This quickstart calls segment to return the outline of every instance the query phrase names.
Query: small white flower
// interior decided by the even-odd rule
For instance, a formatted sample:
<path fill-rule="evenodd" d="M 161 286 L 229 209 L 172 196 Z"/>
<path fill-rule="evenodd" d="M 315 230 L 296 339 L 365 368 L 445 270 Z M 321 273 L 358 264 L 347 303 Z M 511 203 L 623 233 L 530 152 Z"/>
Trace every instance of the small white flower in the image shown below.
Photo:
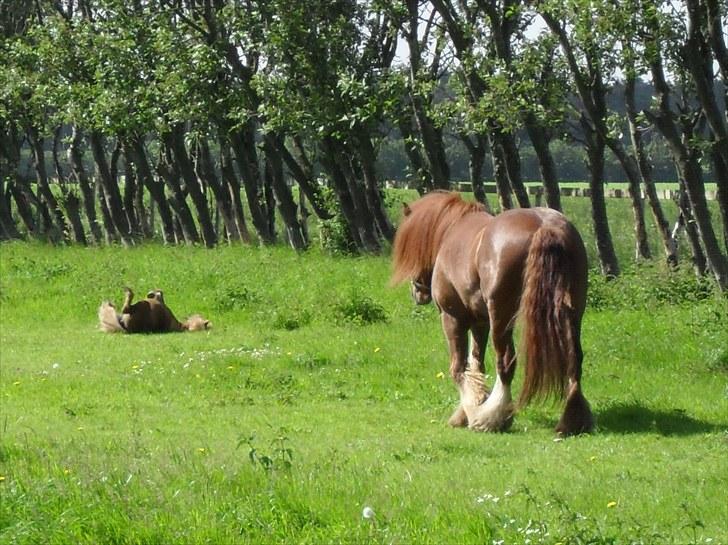
<path fill-rule="evenodd" d="M 367 506 L 363 509 L 362 513 L 362 517 L 365 519 L 370 519 L 374 518 L 375 514 L 374 510 L 371 507 Z"/>

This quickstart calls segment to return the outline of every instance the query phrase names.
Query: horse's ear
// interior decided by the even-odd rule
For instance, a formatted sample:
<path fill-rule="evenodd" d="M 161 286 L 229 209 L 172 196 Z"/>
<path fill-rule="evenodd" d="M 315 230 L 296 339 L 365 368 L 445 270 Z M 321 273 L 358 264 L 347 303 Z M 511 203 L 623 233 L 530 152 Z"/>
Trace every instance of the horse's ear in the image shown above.
<path fill-rule="evenodd" d="M 403 214 L 405 217 L 410 215 L 412 213 L 412 209 L 410 207 L 407 203 L 403 203 L 402 206 L 402 210 Z"/>

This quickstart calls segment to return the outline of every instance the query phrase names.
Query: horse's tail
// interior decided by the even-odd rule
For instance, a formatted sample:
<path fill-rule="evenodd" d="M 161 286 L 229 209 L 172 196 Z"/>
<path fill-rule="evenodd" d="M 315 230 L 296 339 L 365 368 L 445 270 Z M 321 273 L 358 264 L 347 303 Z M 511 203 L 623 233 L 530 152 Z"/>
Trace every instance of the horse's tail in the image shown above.
<path fill-rule="evenodd" d="M 526 359 L 524 382 L 519 401 L 521 407 L 535 398 L 545 398 L 552 396 L 563 398 L 569 376 L 579 379 L 582 356 L 579 337 L 580 321 L 584 303 L 579 301 L 585 295 L 586 279 L 586 261 L 581 251 L 575 251 L 573 241 L 570 245 L 568 237 L 576 230 L 566 222 L 545 222 L 535 233 L 531 242 L 524 272 L 524 285 L 520 310 L 523 328 L 520 352 Z M 578 243 L 583 247 L 577 232 Z M 575 310 L 575 305 L 583 307 Z"/>
<path fill-rule="evenodd" d="M 120 316 L 117 314 L 115 306 L 107 301 L 103 301 L 98 311 L 99 326 L 102 331 L 109 333 L 120 332 L 124 332 L 125 330 L 120 320 Z"/>

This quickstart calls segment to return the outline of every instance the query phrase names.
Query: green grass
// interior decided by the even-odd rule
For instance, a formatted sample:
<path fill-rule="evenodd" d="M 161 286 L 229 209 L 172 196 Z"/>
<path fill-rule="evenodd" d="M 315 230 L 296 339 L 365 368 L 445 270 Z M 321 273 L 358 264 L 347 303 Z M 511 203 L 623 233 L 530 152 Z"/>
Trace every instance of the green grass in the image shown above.
<path fill-rule="evenodd" d="M 728 488 L 728 303 L 685 271 L 667 278 L 659 265 L 631 269 L 614 283 L 592 277 L 589 309 L 584 321 L 585 389 L 599 424 L 594 435 L 553 441 L 559 406 L 533 405 L 518 414 L 511 433 L 490 435 L 448 428 L 445 423 L 458 397 L 447 376 L 447 352 L 434 307 L 412 307 L 406 287 L 388 288 L 388 257 L 335 258 L 314 249 L 300 256 L 284 248 L 167 248 L 148 244 L 134 249 L 57 247 L 15 242 L 0 247 L 0 543 L 436 543 L 728 543 L 726 492 Z M 146 336 L 106 335 L 96 330 L 96 310 L 102 299 L 120 300 L 124 284 L 143 294 L 151 288 L 163 288 L 167 302 L 180 318 L 197 311 L 213 321 L 211 332 Z M 376 513 L 370 520 L 361 515 L 367 505 Z"/>

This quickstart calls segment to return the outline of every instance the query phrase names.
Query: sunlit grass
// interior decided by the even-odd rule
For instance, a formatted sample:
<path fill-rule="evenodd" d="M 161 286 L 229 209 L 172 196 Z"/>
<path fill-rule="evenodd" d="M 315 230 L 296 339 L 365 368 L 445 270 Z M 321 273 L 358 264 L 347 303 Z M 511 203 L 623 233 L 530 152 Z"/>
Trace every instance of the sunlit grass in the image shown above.
<path fill-rule="evenodd" d="M 553 429 L 560 413 L 557 406 L 533 405 L 520 412 L 510 433 L 490 435 L 448 428 L 445 423 L 457 399 L 447 373 L 447 352 L 434 307 L 412 307 L 406 287 L 388 288 L 388 257 L 336 258 L 314 249 L 300 256 L 285 248 L 167 248 L 152 245 L 126 250 L 6 244 L 0 246 L 0 397 L 2 409 L 0 455 L 0 543 L 576 543 L 722 543 L 727 541 L 728 434 L 728 308 L 725 301 L 686 271 L 668 278 L 660 265 L 630 270 L 614 283 L 593 277 L 589 308 L 584 323 L 584 387 L 598 421 L 596 434 L 556 442 Z M 142 294 L 159 287 L 178 317 L 199 312 L 212 320 L 214 329 L 207 333 L 131 336 L 102 334 L 96 330 L 96 309 L 103 298 L 119 302 L 125 284 Z M 361 516 L 367 506 L 375 515 Z"/>

